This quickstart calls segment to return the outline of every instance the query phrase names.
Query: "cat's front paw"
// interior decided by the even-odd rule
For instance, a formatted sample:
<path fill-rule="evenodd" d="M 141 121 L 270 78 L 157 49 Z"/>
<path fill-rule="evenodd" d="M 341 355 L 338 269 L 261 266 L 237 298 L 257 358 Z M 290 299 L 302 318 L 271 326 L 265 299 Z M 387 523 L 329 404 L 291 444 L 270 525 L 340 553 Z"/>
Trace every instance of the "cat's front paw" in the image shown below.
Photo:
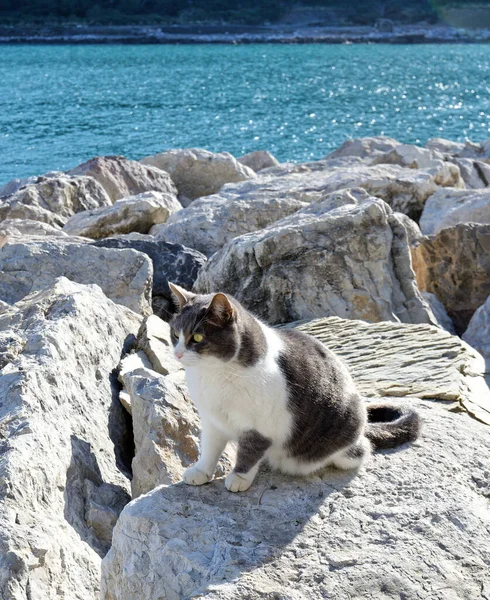
<path fill-rule="evenodd" d="M 186 470 L 183 475 L 183 479 L 186 484 L 193 485 L 197 486 L 202 485 L 210 481 L 212 477 L 198 468 L 196 464 Z"/>
<path fill-rule="evenodd" d="M 248 490 L 251 485 L 253 481 L 253 477 L 249 478 L 244 475 L 239 474 L 233 471 L 226 477 L 225 481 L 225 485 L 228 490 L 232 492 L 239 492 Z"/>

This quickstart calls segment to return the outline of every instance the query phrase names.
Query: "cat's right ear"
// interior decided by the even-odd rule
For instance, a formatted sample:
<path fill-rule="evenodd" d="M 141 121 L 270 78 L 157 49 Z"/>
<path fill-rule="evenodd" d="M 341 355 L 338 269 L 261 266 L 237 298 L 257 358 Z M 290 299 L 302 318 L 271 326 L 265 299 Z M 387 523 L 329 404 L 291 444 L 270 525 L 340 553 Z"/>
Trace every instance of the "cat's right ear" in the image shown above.
<path fill-rule="evenodd" d="M 169 282 L 169 286 L 175 300 L 180 310 L 196 295 L 175 284 Z"/>

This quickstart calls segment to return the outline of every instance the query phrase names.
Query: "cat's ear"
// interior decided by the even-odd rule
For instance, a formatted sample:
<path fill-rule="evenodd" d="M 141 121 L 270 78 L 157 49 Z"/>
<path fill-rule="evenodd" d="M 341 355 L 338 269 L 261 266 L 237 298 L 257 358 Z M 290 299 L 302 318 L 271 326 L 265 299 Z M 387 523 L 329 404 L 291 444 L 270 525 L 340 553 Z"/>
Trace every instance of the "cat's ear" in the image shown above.
<path fill-rule="evenodd" d="M 226 295 L 222 293 L 218 293 L 214 295 L 208 308 L 208 312 L 212 312 L 214 315 L 218 316 L 221 320 L 226 322 L 232 319 L 234 315 L 234 310 L 232 305 L 230 301 Z"/>
<path fill-rule="evenodd" d="M 195 294 L 194 294 L 175 284 L 169 282 L 169 286 L 172 293 L 180 309 L 182 309 L 191 299 L 195 297 Z"/>

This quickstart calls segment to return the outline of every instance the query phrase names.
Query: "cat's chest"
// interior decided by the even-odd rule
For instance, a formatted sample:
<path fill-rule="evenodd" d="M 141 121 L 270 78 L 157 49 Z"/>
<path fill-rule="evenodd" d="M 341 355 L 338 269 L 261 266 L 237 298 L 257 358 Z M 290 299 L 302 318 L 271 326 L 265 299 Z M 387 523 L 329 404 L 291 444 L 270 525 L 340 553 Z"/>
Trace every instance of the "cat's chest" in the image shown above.
<path fill-rule="evenodd" d="M 190 395 L 201 415 L 210 419 L 232 436 L 236 436 L 245 430 L 256 429 L 270 434 L 278 423 L 284 422 L 286 428 L 289 416 L 286 412 L 286 388 L 284 379 L 278 370 L 250 369 L 236 372 L 190 369 L 186 374 Z"/>

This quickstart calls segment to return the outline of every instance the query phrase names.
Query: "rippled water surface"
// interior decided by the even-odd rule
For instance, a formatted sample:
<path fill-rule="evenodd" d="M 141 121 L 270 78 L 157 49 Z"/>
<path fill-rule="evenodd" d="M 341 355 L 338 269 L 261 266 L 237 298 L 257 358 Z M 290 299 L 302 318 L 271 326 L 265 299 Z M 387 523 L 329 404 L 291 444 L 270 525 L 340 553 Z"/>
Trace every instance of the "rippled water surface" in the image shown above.
<path fill-rule="evenodd" d="M 459 46 L 289 45 L 255 45 L 251 46 L 0 46 L 0 182 L 54 169 L 67 169 L 94 155 L 121 154 L 136 158 L 170 148 L 199 146 L 215 151 L 227 150 L 236 155 L 262 148 L 272 151 L 280 160 L 299 161 L 321 157 L 350 137 L 386 134 L 406 142 L 423 143 L 430 137 L 480 141 L 490 136 L 490 46 L 478 45 Z"/>

